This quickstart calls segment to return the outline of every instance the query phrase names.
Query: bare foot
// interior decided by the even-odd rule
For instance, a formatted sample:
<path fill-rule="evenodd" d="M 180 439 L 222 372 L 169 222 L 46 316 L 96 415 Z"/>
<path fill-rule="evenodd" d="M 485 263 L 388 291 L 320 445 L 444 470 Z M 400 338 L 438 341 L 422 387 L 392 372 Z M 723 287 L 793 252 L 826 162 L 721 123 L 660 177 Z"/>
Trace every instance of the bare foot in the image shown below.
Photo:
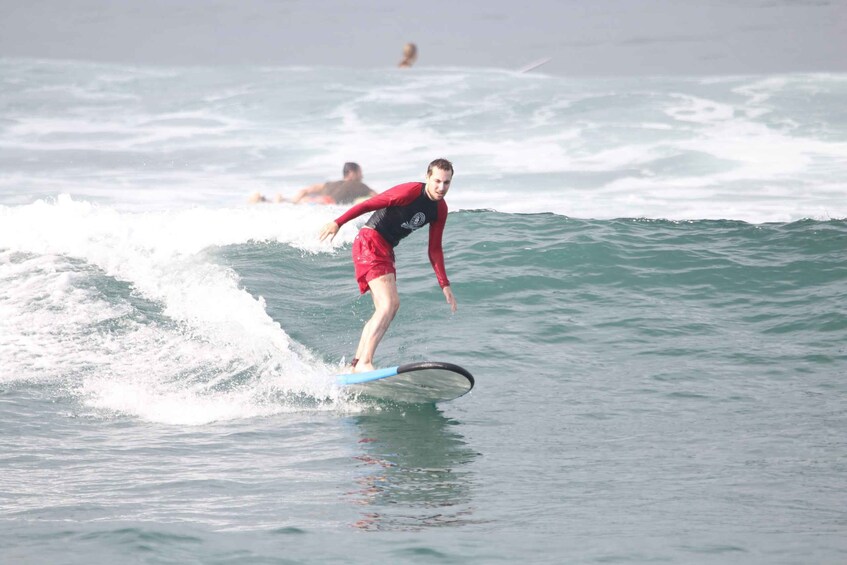
<path fill-rule="evenodd" d="M 367 363 L 359 361 L 352 371 L 355 373 L 359 373 L 371 371 L 376 370 L 372 363 Z"/>

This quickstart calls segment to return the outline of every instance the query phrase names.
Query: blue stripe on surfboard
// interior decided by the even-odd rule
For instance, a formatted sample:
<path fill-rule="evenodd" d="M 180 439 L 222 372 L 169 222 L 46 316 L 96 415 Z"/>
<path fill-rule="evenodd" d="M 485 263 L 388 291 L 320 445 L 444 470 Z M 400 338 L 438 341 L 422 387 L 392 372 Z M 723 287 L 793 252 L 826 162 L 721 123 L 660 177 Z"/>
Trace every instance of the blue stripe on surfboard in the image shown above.
<path fill-rule="evenodd" d="M 347 385 L 360 384 L 393 376 L 398 374 L 398 366 L 393 367 L 384 368 L 366 372 L 340 375 L 336 376 L 337 384 L 342 385 Z"/>

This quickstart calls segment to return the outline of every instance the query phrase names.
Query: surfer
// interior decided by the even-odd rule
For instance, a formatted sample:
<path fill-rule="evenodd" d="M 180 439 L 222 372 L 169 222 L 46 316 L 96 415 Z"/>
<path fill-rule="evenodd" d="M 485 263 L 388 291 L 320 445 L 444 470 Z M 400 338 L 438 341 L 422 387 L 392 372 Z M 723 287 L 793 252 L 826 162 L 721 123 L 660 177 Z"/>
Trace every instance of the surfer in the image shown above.
<path fill-rule="evenodd" d="M 454 313 L 458 307 L 446 275 L 442 246 L 442 237 L 448 211 L 444 198 L 452 184 L 453 164 L 445 159 L 436 159 L 429 164 L 425 183 L 411 182 L 401 184 L 354 206 L 335 220 L 324 225 L 320 233 L 321 242 L 328 237 L 332 241 L 342 225 L 367 212 L 375 212 L 354 239 L 352 254 L 357 281 L 362 295 L 370 289 L 375 309 L 374 314 L 364 326 L 353 363 L 354 372 L 374 371 L 373 354 L 399 309 L 399 297 L 397 289 L 394 249 L 401 240 L 424 225 L 429 224 L 429 258 L 445 298 Z"/>
<path fill-rule="evenodd" d="M 342 180 L 315 184 L 301 190 L 291 199 L 287 200 L 281 195 L 276 195 L 275 202 L 287 202 L 297 204 L 309 203 L 314 204 L 350 204 L 363 199 L 369 198 L 378 194 L 362 182 L 363 174 L 360 165 L 354 162 L 348 162 L 343 165 Z M 254 203 L 269 201 L 260 193 L 256 192 L 250 196 L 249 202 Z"/>
<path fill-rule="evenodd" d="M 301 190 L 291 199 L 291 203 L 315 202 L 319 203 L 350 204 L 361 198 L 368 198 L 377 194 L 362 182 L 363 174 L 360 165 L 354 162 L 346 162 L 343 167 L 343 180 L 316 184 Z"/>

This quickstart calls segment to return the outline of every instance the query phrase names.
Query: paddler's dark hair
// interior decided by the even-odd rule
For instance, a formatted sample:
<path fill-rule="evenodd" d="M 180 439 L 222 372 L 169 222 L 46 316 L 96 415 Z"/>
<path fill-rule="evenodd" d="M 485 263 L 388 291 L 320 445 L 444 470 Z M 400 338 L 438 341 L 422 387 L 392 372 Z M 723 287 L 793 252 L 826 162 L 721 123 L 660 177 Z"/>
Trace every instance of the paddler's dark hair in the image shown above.
<path fill-rule="evenodd" d="M 438 158 L 431 162 L 428 167 L 427 172 L 427 178 L 431 175 L 433 169 L 436 168 L 446 171 L 448 171 L 452 174 L 454 174 L 453 164 L 449 160 L 442 158 Z"/>
<path fill-rule="evenodd" d="M 361 168 L 358 163 L 352 162 L 346 162 L 343 167 L 343 177 L 346 177 L 349 173 L 356 172 L 360 172 Z"/>

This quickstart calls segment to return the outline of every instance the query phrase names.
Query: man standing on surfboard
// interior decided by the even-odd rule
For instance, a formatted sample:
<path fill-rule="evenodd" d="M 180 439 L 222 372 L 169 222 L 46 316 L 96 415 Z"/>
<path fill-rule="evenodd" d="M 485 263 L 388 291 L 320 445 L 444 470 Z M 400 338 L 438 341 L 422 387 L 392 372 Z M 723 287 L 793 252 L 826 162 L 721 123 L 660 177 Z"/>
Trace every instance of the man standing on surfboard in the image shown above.
<path fill-rule="evenodd" d="M 334 221 L 323 226 L 320 236 L 321 241 L 334 238 L 342 225 L 367 212 L 375 212 L 359 232 L 353 243 L 352 253 L 357 281 L 362 295 L 370 289 L 376 311 L 364 327 L 353 363 L 354 372 L 374 371 L 373 354 L 399 309 L 399 297 L 397 289 L 394 250 L 399 241 L 424 225 L 429 224 L 429 258 L 445 297 L 453 312 L 458 308 L 446 275 L 442 247 L 442 237 L 448 211 L 444 198 L 452 184 L 453 164 L 445 159 L 436 159 L 428 166 L 425 183 L 411 182 L 398 185 L 353 207 Z"/>

